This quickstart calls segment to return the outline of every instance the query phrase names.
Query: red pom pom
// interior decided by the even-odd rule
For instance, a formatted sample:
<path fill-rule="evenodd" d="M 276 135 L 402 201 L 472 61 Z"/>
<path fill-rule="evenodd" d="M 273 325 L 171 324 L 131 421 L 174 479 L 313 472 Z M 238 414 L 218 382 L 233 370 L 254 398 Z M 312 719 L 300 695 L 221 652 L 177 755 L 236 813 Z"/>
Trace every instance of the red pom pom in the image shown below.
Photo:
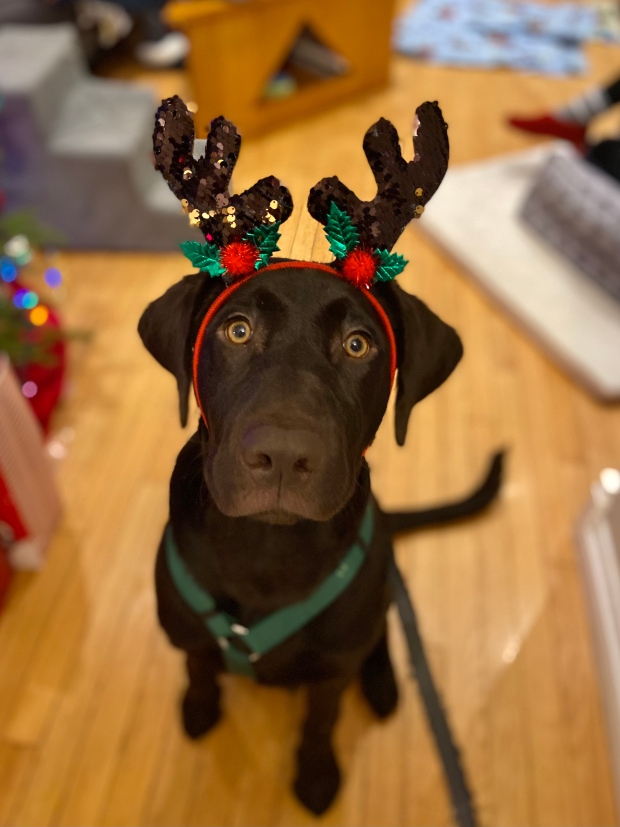
<path fill-rule="evenodd" d="M 248 242 L 238 241 L 234 241 L 224 247 L 220 253 L 220 261 L 229 276 L 236 277 L 247 275 L 254 271 L 256 263 L 259 257 L 259 251 L 255 246 Z"/>
<path fill-rule="evenodd" d="M 344 260 L 341 271 L 344 278 L 357 287 L 370 287 L 377 270 L 377 260 L 372 252 L 365 250 L 356 249 L 349 253 Z"/>

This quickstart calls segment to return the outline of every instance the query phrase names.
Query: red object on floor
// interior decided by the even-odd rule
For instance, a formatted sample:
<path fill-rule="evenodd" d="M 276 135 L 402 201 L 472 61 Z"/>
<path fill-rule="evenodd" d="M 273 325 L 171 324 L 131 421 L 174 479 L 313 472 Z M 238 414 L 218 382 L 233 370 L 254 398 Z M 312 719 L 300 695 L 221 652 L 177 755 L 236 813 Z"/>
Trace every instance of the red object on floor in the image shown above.
<path fill-rule="evenodd" d="M 585 146 L 586 127 L 580 124 L 560 120 L 552 115 L 547 114 L 532 118 L 508 117 L 509 124 L 516 128 L 526 132 L 554 137 L 566 140 L 574 144 L 579 151 L 583 151 Z"/>

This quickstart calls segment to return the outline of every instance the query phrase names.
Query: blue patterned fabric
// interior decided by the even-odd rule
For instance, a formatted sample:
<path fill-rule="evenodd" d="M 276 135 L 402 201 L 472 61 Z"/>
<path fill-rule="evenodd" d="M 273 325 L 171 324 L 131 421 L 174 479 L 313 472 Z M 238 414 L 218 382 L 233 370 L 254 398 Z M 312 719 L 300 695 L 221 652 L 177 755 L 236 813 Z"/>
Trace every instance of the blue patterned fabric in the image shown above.
<path fill-rule="evenodd" d="M 518 70 L 559 76 L 585 72 L 588 62 L 581 47 L 584 42 L 595 37 L 598 30 L 598 15 L 594 8 L 572 2 L 552 5 L 533 2 L 501 0 L 420 0 L 405 12 L 396 22 L 393 47 L 399 52 L 438 63 L 479 68 L 503 67 Z"/>

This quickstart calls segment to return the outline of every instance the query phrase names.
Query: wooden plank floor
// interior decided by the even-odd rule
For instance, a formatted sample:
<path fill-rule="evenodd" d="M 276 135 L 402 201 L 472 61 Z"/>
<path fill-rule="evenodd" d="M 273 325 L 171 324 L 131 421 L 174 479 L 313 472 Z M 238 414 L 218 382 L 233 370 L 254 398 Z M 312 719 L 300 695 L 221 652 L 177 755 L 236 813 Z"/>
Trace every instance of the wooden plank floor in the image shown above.
<path fill-rule="evenodd" d="M 225 678 L 225 720 L 207 740 L 192 744 L 181 735 L 176 707 L 183 681 L 181 657 L 166 642 L 155 621 L 152 569 L 157 540 L 166 517 L 168 480 L 175 456 L 188 435 L 178 428 L 174 383 L 143 350 L 134 329 L 144 306 L 188 270 L 181 255 L 64 253 L 59 261 L 67 279 L 66 321 L 95 331 L 91 343 L 74 345 L 70 389 L 55 426 L 75 431 L 57 473 L 67 509 L 43 572 L 18 577 L 0 622 L 0 825 L 301 825 L 314 823 L 289 794 L 303 695 L 254 687 L 242 679 Z M 620 408 L 599 406 L 557 368 L 485 299 L 459 270 L 413 228 L 406 231 L 396 249 L 412 261 L 402 282 L 461 332 L 467 356 L 447 385 L 416 409 L 405 449 L 396 448 L 389 414 L 369 455 L 376 493 L 385 506 L 414 506 L 459 495 L 481 475 L 490 452 L 502 445 L 509 449 L 506 484 L 500 502 L 481 520 L 401 540 L 397 551 L 417 605 L 430 657 L 460 743 L 484 825 L 616 825 L 605 732 L 571 533 L 592 481 L 603 466 L 620 465 Z M 530 141 L 505 129 L 501 119 L 508 110 L 532 111 L 555 103 L 620 68 L 620 51 L 601 46 L 591 51 L 594 67 L 590 78 L 553 80 L 504 72 L 453 71 L 395 59 L 390 89 L 245 146 L 235 180 L 237 190 L 273 171 L 290 186 L 298 209 L 284 229 L 283 254 L 325 257 L 324 245 L 303 205 L 309 189 L 322 175 L 337 173 L 362 196 L 371 196 L 372 180 L 360 147 L 365 128 L 384 114 L 407 136 L 416 104 L 438 98 L 449 122 L 455 164 L 526 146 Z M 392 645 L 403 699 L 396 715 L 385 724 L 372 720 L 355 686 L 348 692 L 337 731 L 338 751 L 346 774 L 341 796 L 322 822 L 329 825 L 443 825 L 452 822 L 442 775 L 414 684 L 409 680 L 402 640 L 394 623 Z M 169 74 L 150 81 L 166 93 L 186 86 L 183 78 Z"/>

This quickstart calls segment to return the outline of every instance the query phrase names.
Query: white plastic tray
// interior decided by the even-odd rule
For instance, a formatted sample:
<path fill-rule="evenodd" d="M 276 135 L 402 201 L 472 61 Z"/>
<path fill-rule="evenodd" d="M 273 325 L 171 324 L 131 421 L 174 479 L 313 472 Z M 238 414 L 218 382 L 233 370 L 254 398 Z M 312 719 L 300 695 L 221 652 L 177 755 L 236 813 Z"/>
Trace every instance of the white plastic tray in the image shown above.
<path fill-rule="evenodd" d="M 605 400 L 620 399 L 620 304 L 540 239 L 519 220 L 518 212 L 537 171 L 551 152 L 572 152 L 570 145 L 557 142 L 475 164 L 464 165 L 450 170 L 417 226 L 439 243 L 457 262 L 567 370 L 591 392 Z"/>

